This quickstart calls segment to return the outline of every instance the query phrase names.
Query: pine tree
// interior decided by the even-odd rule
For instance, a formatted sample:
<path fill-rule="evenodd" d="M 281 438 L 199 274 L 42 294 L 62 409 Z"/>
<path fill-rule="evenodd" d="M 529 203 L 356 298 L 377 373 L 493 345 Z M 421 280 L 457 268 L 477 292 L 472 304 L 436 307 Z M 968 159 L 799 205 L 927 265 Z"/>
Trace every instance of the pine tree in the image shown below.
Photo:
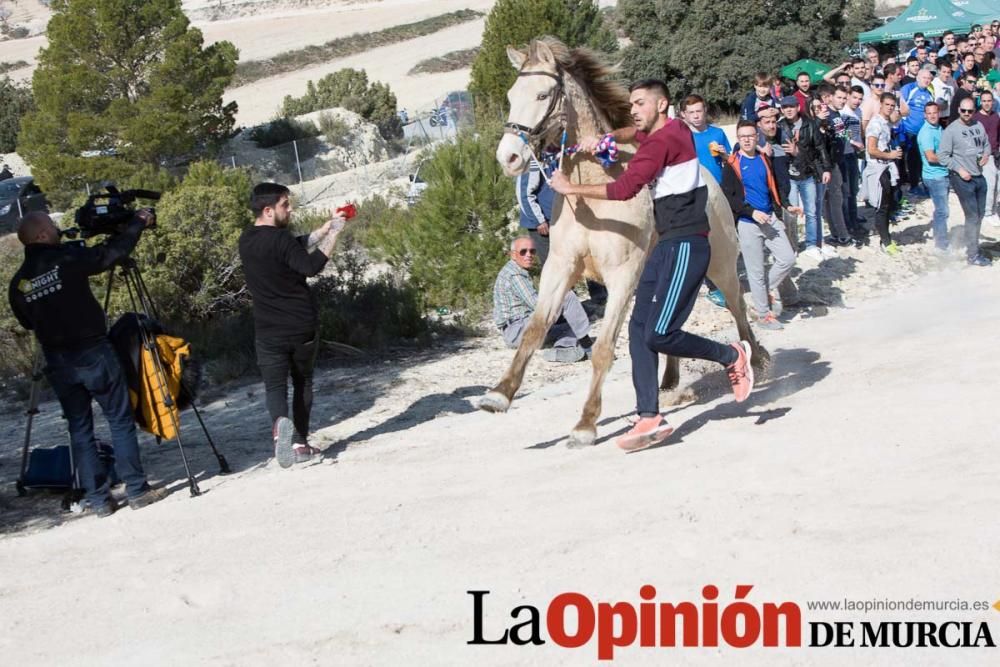
<path fill-rule="evenodd" d="M 586 46 L 600 51 L 611 52 L 617 50 L 617 41 L 605 25 L 602 14 L 593 0 L 498 0 L 487 17 L 481 47 L 472 67 L 470 89 L 476 97 L 477 109 L 484 106 L 487 114 L 493 116 L 499 110 L 506 108 L 506 93 L 513 84 L 516 74 L 506 54 L 507 46 L 523 47 L 532 39 L 546 35 L 556 36 L 569 47 Z"/>
<path fill-rule="evenodd" d="M 624 72 L 631 78 L 657 77 L 666 80 L 674 98 L 693 92 L 700 94 L 712 105 L 735 108 L 751 88 L 754 74 L 759 71 L 776 72 L 781 66 L 806 57 L 830 63 L 840 63 L 845 57 L 844 44 L 857 38 L 845 24 L 844 11 L 849 0 L 800 0 L 794 3 L 771 0 L 620 0 L 618 9 L 621 25 L 632 42 L 623 55 Z"/>
<path fill-rule="evenodd" d="M 12 152 L 16 150 L 21 118 L 33 108 L 33 100 L 30 88 L 12 83 L 9 78 L 5 77 L 0 81 L 0 153 Z"/>
<path fill-rule="evenodd" d="M 42 186 L 51 193 L 79 190 L 94 180 L 124 178 L 139 165 L 161 166 L 171 159 L 188 156 L 231 133 L 236 105 L 223 105 L 222 94 L 235 70 L 237 51 L 230 42 L 219 42 L 204 48 L 201 31 L 190 27 L 179 0 L 54 0 L 47 31 L 49 46 L 41 51 L 32 84 L 37 110 L 23 119 L 19 146 Z"/>
<path fill-rule="evenodd" d="M 419 203 L 412 209 L 388 217 L 385 223 L 374 227 L 365 238 L 395 269 L 409 276 L 424 296 L 429 306 L 469 309 L 474 313 L 483 313 L 488 306 L 493 281 L 504 262 L 509 235 L 507 214 L 514 205 L 513 181 L 502 173 L 495 157 L 495 137 L 477 138 L 463 134 L 453 144 L 447 143 L 439 147 L 420 169 L 429 186 Z"/>

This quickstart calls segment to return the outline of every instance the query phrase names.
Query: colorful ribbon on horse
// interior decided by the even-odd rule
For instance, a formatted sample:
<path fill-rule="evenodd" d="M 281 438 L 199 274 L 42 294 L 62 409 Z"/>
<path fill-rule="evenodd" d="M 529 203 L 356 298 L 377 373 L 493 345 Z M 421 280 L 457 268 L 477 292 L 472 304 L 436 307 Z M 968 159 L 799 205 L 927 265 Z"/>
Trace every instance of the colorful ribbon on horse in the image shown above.
<path fill-rule="evenodd" d="M 605 170 L 617 162 L 619 150 L 616 141 L 610 133 L 602 137 L 594 154 Z M 561 155 L 572 156 L 580 151 L 580 145 L 576 144 L 561 149 L 553 147 L 548 148 L 541 154 L 541 161 L 544 168 L 551 172 L 557 167 Z"/>

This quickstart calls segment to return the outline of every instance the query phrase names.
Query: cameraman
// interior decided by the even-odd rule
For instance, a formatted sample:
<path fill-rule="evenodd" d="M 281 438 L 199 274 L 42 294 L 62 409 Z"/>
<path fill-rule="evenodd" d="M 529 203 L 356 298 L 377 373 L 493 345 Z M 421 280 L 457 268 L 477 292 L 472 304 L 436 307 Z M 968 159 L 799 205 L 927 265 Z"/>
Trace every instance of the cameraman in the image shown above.
<path fill-rule="evenodd" d="M 337 214 L 311 234 L 295 237 L 289 232 L 292 210 L 287 187 L 274 183 L 260 183 L 252 189 L 250 207 L 256 219 L 255 224 L 245 229 L 239 241 L 239 250 L 247 286 L 252 297 L 256 355 L 265 386 L 265 402 L 271 418 L 275 457 L 282 468 L 310 460 L 318 451 L 308 445 L 309 426 L 312 398 L 312 376 L 319 345 L 319 315 L 317 305 L 305 279 L 318 275 L 325 266 L 346 220 L 343 215 Z M 289 421 L 287 388 L 289 374 L 293 383 L 292 417 Z"/>
<path fill-rule="evenodd" d="M 137 510 L 166 496 L 165 489 L 150 487 L 141 464 L 127 382 L 116 353 L 107 336 L 106 315 L 91 291 L 88 278 L 108 270 L 132 251 L 145 227 L 155 223 L 152 211 L 140 210 L 124 231 L 106 242 L 92 247 L 60 244 L 60 232 L 46 212 L 30 212 L 20 220 L 17 237 L 25 247 L 25 259 L 9 285 L 9 300 L 13 313 L 24 328 L 35 332 L 46 360 L 45 373 L 60 402 L 68 425 L 74 458 L 90 511 L 101 517 L 108 517 L 118 508 L 111 496 L 108 476 L 104 465 L 99 459 L 93 424 L 92 399 L 97 400 L 110 426 L 117 473 L 125 483 L 130 507 Z"/>

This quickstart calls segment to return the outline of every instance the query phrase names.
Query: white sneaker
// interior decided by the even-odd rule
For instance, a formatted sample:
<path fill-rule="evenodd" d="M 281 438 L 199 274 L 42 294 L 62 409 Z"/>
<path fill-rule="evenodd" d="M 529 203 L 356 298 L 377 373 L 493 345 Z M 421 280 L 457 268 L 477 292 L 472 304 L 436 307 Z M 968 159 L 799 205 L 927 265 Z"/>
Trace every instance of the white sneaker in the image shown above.
<path fill-rule="evenodd" d="M 839 256 L 835 249 L 831 246 L 825 245 L 819 249 L 822 255 L 827 258 L 837 257 Z"/>
<path fill-rule="evenodd" d="M 825 258 L 820 248 L 814 246 L 810 246 L 800 253 L 798 257 L 811 260 L 818 262 L 822 262 Z"/>

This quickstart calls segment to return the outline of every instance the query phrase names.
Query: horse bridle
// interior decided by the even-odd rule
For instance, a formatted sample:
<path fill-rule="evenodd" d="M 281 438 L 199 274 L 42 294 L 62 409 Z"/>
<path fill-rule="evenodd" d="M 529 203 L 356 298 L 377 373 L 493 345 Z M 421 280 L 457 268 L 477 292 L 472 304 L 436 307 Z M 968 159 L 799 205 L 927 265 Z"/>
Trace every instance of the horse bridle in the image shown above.
<path fill-rule="evenodd" d="M 509 122 L 504 123 L 504 131 L 521 136 L 526 141 L 540 137 L 543 128 L 556 108 L 564 93 L 564 83 L 561 70 L 554 73 L 543 71 L 520 71 L 517 78 L 528 76 L 546 76 L 552 78 L 556 81 L 556 87 L 552 92 L 546 112 L 533 129 L 517 123 Z"/>

